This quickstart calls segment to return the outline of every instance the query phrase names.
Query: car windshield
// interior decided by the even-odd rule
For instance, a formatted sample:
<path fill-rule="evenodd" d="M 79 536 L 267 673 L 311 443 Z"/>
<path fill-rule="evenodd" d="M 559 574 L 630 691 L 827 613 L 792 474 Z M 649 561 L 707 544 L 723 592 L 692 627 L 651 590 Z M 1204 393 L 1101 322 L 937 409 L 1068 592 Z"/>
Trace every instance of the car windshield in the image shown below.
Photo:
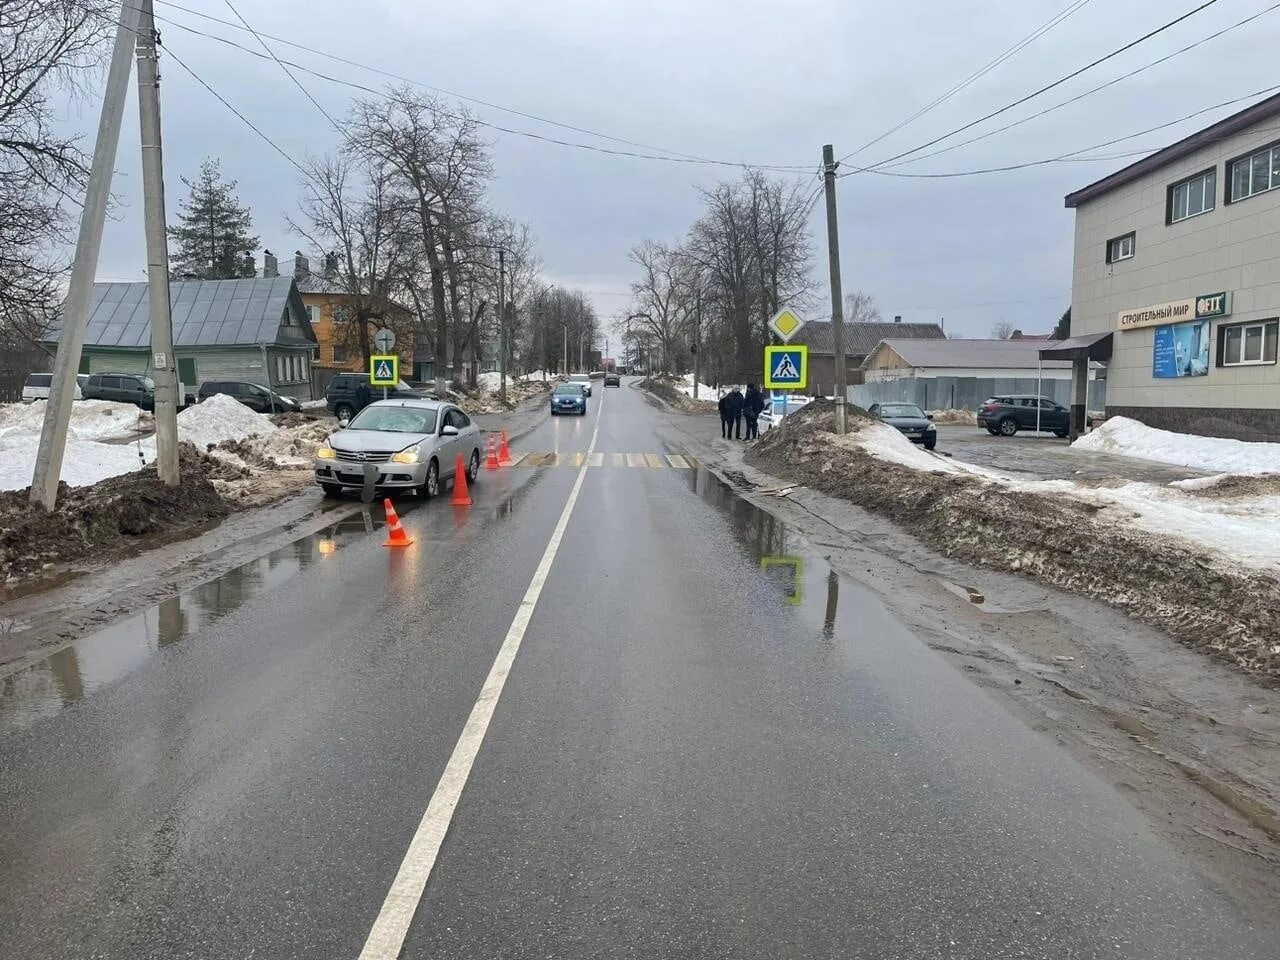
<path fill-rule="evenodd" d="M 576 397 L 581 395 L 581 387 L 576 384 L 570 383 L 560 385 L 555 388 L 554 393 L 557 396 L 572 396 Z"/>
<path fill-rule="evenodd" d="M 385 406 L 374 405 L 364 408 L 349 424 L 349 429 L 354 429 L 396 433 L 425 434 L 434 433 L 437 413 L 434 409 L 426 409 L 417 407 Z"/>
<path fill-rule="evenodd" d="M 886 418 L 893 417 L 907 417 L 924 418 L 925 414 L 918 406 L 911 404 L 885 404 L 880 407 L 880 412 L 881 416 Z"/>
<path fill-rule="evenodd" d="M 148 377 L 143 377 L 141 379 L 145 387 L 149 390 L 155 390 L 155 382 L 152 378 Z"/>

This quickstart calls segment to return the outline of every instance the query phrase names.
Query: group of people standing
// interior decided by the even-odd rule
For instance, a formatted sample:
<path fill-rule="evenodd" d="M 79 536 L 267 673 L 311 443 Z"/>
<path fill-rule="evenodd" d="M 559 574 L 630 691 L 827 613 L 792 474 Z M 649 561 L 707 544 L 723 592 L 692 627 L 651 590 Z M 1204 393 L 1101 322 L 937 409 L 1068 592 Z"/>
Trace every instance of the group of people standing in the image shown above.
<path fill-rule="evenodd" d="M 745 394 L 736 386 L 718 400 L 718 407 L 722 424 L 722 438 L 751 440 L 759 437 L 758 425 L 759 417 L 765 408 L 766 402 L 763 394 L 754 383 L 748 385 Z M 745 418 L 746 424 L 746 437 L 742 437 L 742 423 Z"/>

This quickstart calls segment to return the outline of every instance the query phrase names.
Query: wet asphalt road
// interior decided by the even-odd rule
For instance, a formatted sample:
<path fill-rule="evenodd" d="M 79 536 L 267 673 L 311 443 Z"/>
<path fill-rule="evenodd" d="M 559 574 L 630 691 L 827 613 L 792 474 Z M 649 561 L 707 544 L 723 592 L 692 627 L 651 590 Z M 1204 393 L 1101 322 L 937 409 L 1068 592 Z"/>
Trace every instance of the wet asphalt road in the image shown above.
<path fill-rule="evenodd" d="M 403 957 L 935 958 L 1274 958 L 1277 928 L 1255 929 L 1112 788 L 1008 713 L 771 517 L 737 499 L 708 474 L 666 461 L 647 402 L 635 389 L 596 390 L 590 417 L 554 419 L 527 436 L 516 452 L 556 453 L 568 465 L 595 440 L 601 466 L 587 466 L 577 502 L 404 943 Z M 387 551 L 360 515 L 71 647 L 0 685 L 0 958 L 356 958 L 362 948 L 582 467 L 516 467 L 481 477 L 475 506 L 460 514 L 442 500 L 403 511 L 414 547 Z"/>

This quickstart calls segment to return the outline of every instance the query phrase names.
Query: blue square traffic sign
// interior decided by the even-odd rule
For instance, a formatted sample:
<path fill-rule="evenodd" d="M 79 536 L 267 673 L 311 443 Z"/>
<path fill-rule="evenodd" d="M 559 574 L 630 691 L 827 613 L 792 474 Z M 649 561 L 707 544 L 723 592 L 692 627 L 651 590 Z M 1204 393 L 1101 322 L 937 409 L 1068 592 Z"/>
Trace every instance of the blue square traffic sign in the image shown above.
<path fill-rule="evenodd" d="M 766 346 L 764 361 L 764 384 L 767 389 L 804 389 L 807 385 L 807 361 L 808 349 L 807 345 L 788 345 L 784 346 Z"/>

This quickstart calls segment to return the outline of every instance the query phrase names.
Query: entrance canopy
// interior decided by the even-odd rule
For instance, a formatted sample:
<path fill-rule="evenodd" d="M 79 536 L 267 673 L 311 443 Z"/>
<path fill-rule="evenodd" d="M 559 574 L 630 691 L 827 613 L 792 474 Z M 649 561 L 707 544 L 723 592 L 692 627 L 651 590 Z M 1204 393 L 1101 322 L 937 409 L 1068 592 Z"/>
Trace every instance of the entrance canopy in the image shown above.
<path fill-rule="evenodd" d="M 1039 351 L 1040 360 L 1083 360 L 1103 362 L 1111 359 L 1113 347 L 1113 332 L 1107 332 L 1069 338 L 1047 346 Z"/>

